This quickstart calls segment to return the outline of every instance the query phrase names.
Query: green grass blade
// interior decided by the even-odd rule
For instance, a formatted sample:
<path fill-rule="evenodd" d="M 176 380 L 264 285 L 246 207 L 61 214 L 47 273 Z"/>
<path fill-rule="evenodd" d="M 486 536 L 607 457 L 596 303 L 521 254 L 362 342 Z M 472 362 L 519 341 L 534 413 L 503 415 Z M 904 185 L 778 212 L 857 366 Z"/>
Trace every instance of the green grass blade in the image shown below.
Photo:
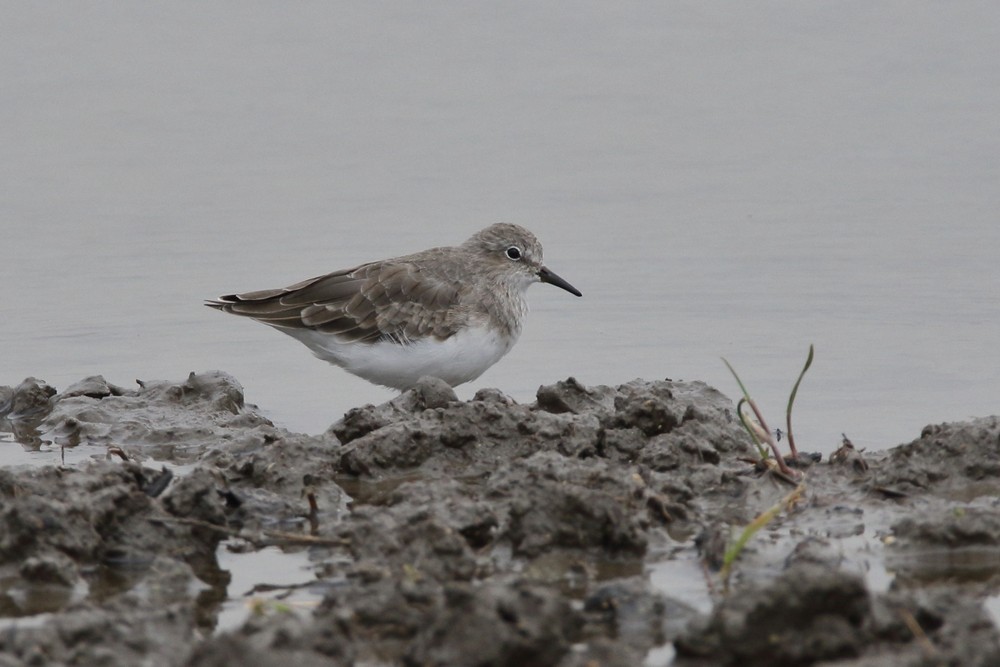
<path fill-rule="evenodd" d="M 814 356 L 814 346 L 810 343 L 809 352 L 805 364 L 796 381 L 790 394 L 786 412 L 786 422 L 789 444 L 789 448 L 794 458 L 798 455 L 794 439 L 791 416 L 793 404 L 797 394 L 801 381 L 813 362 Z"/>
<path fill-rule="evenodd" d="M 807 360 L 794 385 L 789 398 L 787 409 L 787 414 L 790 416 L 795 398 L 800 384 L 805 374 L 812 364 L 814 357 L 814 346 L 810 344 Z"/>
<path fill-rule="evenodd" d="M 729 362 L 722 356 L 722 360 L 733 376 L 737 382 L 745 399 L 749 402 L 750 400 L 750 396 L 746 388 L 735 370 Z"/>
<path fill-rule="evenodd" d="M 720 575 L 728 586 L 728 580 L 734 563 L 751 538 L 761 529 L 767 525 L 781 512 L 800 499 L 806 488 L 804 483 L 800 483 L 798 486 L 773 506 L 756 517 L 753 522 L 746 526 L 739 536 L 727 550 L 723 558 L 723 565 L 720 571 Z"/>

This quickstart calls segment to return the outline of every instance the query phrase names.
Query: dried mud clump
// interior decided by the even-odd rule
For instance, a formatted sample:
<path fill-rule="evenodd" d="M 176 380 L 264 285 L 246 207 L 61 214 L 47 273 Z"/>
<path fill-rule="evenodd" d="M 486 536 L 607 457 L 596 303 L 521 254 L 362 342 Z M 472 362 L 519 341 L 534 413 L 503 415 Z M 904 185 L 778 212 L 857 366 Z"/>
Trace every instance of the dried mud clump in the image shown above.
<path fill-rule="evenodd" d="M 222 372 L 207 372 L 176 382 L 142 382 L 130 390 L 91 376 L 60 392 L 37 379 L 0 389 L 0 428 L 11 435 L 1 444 L 48 456 L 51 465 L 0 469 L 0 666 L 50 664 L 159 665 L 558 665 L 835 665 L 1000 664 L 1000 639 L 987 607 L 996 593 L 999 526 L 996 506 L 1000 428 L 995 418 L 927 427 L 918 440 L 882 454 L 854 450 L 851 457 L 810 466 L 799 501 L 777 515 L 743 548 L 728 578 L 718 572 L 736 533 L 791 492 L 791 486 L 753 463 L 756 453 L 727 398 L 704 383 L 637 380 L 617 386 L 586 386 L 571 378 L 539 389 L 535 403 L 519 404 L 495 389 L 483 389 L 467 402 L 432 377 L 383 405 L 353 408 L 321 435 L 290 434 L 245 403 L 239 382 Z M 305 558 L 311 582 L 274 589 L 262 571 L 243 619 L 216 627 L 240 602 L 219 557 L 267 547 Z M 295 594 L 310 591 L 317 605 L 298 609 Z"/>

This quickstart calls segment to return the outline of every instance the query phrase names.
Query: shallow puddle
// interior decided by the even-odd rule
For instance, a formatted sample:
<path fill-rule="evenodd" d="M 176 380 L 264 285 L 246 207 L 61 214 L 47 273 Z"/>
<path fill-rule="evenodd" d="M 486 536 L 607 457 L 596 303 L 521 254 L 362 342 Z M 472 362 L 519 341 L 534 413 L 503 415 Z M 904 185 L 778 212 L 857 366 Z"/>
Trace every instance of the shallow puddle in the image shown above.
<path fill-rule="evenodd" d="M 306 615 L 322 600 L 325 589 L 333 584 L 328 580 L 323 582 L 317 581 L 313 563 L 308 550 L 285 551 L 276 547 L 268 547 L 255 551 L 239 553 L 230 550 L 226 541 L 218 547 L 217 556 L 220 569 L 230 574 L 226 598 L 218 610 L 216 632 L 223 632 L 237 629 L 252 615 L 260 615 L 291 613 Z"/>
<path fill-rule="evenodd" d="M 48 583 L 40 584 L 27 582 L 14 572 L 6 576 L 0 575 L 0 619 L 20 618 L 59 611 L 71 603 L 84 599 L 88 591 L 88 587 L 83 581 L 72 587 Z"/>
<path fill-rule="evenodd" d="M 694 555 L 692 546 L 692 557 L 688 557 L 668 560 L 653 564 L 647 568 L 650 583 L 654 589 L 670 597 L 685 603 L 702 613 L 710 612 L 713 604 L 711 591 L 709 589 L 709 579 L 699 560 Z"/>
<path fill-rule="evenodd" d="M 3 466 L 12 468 L 23 466 L 39 467 L 46 465 L 62 465 L 75 466 L 95 459 L 100 460 L 110 457 L 106 447 L 85 445 L 74 447 L 64 447 L 48 441 L 44 441 L 33 444 L 24 444 L 17 441 L 13 433 L 0 431 L 0 460 Z"/>
<path fill-rule="evenodd" d="M 996 628 L 1000 631 L 1000 594 L 987 597 L 983 604 L 984 609 Z"/>
<path fill-rule="evenodd" d="M 896 573 L 897 585 L 905 587 L 920 587 L 933 583 L 985 583 L 1000 577 L 1000 546 L 965 546 L 956 548 L 920 548 L 912 547 L 901 553 L 889 552 L 885 566 Z"/>

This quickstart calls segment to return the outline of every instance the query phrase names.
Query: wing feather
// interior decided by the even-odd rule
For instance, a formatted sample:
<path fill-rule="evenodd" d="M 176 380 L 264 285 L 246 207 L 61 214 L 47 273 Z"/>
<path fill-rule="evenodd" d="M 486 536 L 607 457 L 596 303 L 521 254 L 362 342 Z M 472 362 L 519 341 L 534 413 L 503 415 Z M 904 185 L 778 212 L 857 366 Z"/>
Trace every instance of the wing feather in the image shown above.
<path fill-rule="evenodd" d="M 249 317 L 274 327 L 311 329 L 332 334 L 345 341 L 372 343 L 382 340 L 400 342 L 430 336 L 446 340 L 468 321 L 469 311 L 460 304 L 460 283 L 454 279 L 423 270 L 419 263 L 404 259 L 371 263 L 309 279 L 288 287 L 227 295 L 205 304 L 234 314 Z"/>

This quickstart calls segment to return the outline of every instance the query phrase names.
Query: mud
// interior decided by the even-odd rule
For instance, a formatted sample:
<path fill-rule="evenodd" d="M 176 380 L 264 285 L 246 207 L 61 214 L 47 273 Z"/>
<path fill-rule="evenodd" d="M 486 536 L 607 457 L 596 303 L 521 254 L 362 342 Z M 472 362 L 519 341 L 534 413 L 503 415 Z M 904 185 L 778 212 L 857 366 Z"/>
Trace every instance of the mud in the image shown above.
<path fill-rule="evenodd" d="M 0 665 L 562 665 L 1000 665 L 1000 422 L 996 417 L 926 427 L 918 440 L 878 454 L 849 448 L 813 465 L 803 456 L 798 480 L 786 481 L 762 465 L 728 398 L 704 383 L 638 380 L 616 387 L 586 387 L 572 379 L 539 388 L 536 403 L 524 406 L 489 388 L 463 403 L 440 381 L 430 379 L 386 404 L 352 409 L 320 436 L 296 435 L 274 425 L 244 399 L 239 382 L 224 373 L 209 371 L 178 382 L 143 382 L 130 389 L 89 377 L 60 392 L 33 378 L 0 390 L 0 451 L 28 453 L 32 464 L 0 468 Z M 788 497 L 797 483 L 802 495 L 748 541 L 727 577 L 721 570 L 727 546 L 756 516 Z M 258 553 L 278 564 L 244 571 L 231 564 Z"/>

